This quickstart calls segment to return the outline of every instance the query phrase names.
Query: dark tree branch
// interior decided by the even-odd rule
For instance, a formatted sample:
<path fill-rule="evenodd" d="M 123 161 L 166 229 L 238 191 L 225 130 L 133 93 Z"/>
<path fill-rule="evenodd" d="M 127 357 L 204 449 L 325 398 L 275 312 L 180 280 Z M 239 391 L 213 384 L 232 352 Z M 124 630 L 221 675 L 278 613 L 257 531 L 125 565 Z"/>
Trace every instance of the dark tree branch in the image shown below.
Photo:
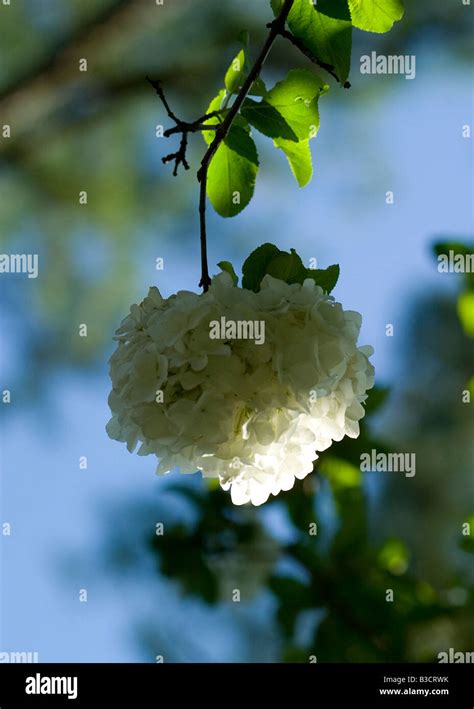
<path fill-rule="evenodd" d="M 173 171 L 173 176 L 177 176 L 180 163 L 182 164 L 186 171 L 190 169 L 189 163 L 186 158 L 186 154 L 188 142 L 188 132 L 183 130 L 182 134 L 179 150 L 166 156 L 162 158 L 162 162 L 165 164 L 174 160 L 175 164 Z"/>
<path fill-rule="evenodd" d="M 233 104 L 222 123 L 217 128 L 216 135 L 203 158 L 198 174 L 198 179 L 200 183 L 200 198 L 199 202 L 200 224 L 201 256 L 201 276 L 200 287 L 207 291 L 211 283 L 208 269 L 207 254 L 206 207 L 207 182 L 209 166 L 217 150 L 228 135 L 230 129 L 252 86 L 260 74 L 270 51 L 276 39 L 284 28 L 287 19 L 295 0 L 286 0 L 280 14 L 270 25 L 270 33 L 260 53 Z"/>
<path fill-rule="evenodd" d="M 241 108 L 252 86 L 259 76 L 272 47 L 276 39 L 280 36 L 290 41 L 307 57 L 314 63 L 328 72 L 341 84 L 340 80 L 333 66 L 321 61 L 299 40 L 286 30 L 286 22 L 295 0 L 285 0 L 283 7 L 278 17 L 266 26 L 270 29 L 268 37 L 236 98 L 228 111 L 215 111 L 203 116 L 191 123 L 180 120 L 172 110 L 164 94 L 161 82 L 148 79 L 159 97 L 170 119 L 174 122 L 175 126 L 164 133 L 165 138 L 181 132 L 181 143 L 178 151 L 162 158 L 164 163 L 174 161 L 175 165 L 173 175 L 177 174 L 180 164 L 188 171 L 189 167 L 186 157 L 189 133 L 205 130 L 215 130 L 215 136 L 203 158 L 197 175 L 200 186 L 199 208 L 200 222 L 201 268 L 201 279 L 199 284 L 206 293 L 211 283 L 208 267 L 207 250 L 206 213 L 208 173 L 211 162 L 222 142 L 226 140 L 233 123 Z M 206 121 L 226 113 L 221 123 L 206 126 Z M 350 84 L 346 82 L 343 87 L 349 88 Z"/>
<path fill-rule="evenodd" d="M 209 124 L 199 121 L 208 120 L 216 116 L 220 115 L 221 111 L 217 112 L 214 112 L 207 115 L 193 123 L 183 123 L 165 131 L 163 135 L 166 137 L 170 137 L 174 134 L 180 133 L 184 130 L 187 132 L 197 132 L 206 130 L 213 131 L 217 130 L 218 125 L 214 124 Z"/>
<path fill-rule="evenodd" d="M 154 89 L 161 101 L 166 111 L 169 118 L 175 123 L 174 127 L 167 130 L 162 134 L 167 138 L 175 134 L 181 133 L 181 140 L 179 150 L 162 158 L 164 164 L 174 161 L 175 163 L 173 175 L 177 176 L 180 164 L 187 170 L 191 169 L 186 156 L 188 144 L 188 134 L 206 130 L 217 131 L 218 125 L 206 125 L 206 121 L 221 115 L 222 111 L 214 111 L 208 114 L 203 115 L 193 122 L 182 121 L 172 110 L 163 90 L 161 81 L 157 80 L 153 80 L 147 77 L 147 80 Z"/>
<path fill-rule="evenodd" d="M 162 102 L 169 117 L 172 120 L 178 125 L 181 123 L 180 119 L 175 115 L 170 106 L 167 100 L 162 87 L 162 82 L 159 80 L 153 80 L 148 77 L 147 76 L 147 80 L 154 89 Z"/>
<path fill-rule="evenodd" d="M 308 58 L 313 63 L 327 72 L 339 83 L 346 89 L 351 88 L 351 84 L 347 81 L 343 84 L 335 70 L 334 66 L 322 61 L 309 49 L 308 49 L 304 43 L 290 32 L 284 28 L 280 32 L 280 36 L 288 40 Z"/>

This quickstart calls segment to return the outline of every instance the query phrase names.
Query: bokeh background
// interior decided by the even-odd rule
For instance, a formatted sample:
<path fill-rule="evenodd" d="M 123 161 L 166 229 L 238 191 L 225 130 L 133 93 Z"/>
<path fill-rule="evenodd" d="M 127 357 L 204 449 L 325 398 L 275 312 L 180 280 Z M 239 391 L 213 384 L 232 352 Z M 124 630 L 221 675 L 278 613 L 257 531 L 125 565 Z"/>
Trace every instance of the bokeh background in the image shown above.
<path fill-rule="evenodd" d="M 230 662 L 435 660 L 441 650 L 474 650 L 472 539 L 461 532 L 467 522 L 474 529 L 473 460 L 473 405 L 462 398 L 472 385 L 474 349 L 468 316 L 459 321 L 457 297 L 469 284 L 462 275 L 438 273 L 432 244 L 442 241 L 472 242 L 472 140 L 463 136 L 463 126 L 472 124 L 471 59 L 472 8 L 459 0 L 407 2 L 406 18 L 385 36 L 355 32 L 351 91 L 334 85 L 321 102 L 321 131 L 313 143 L 314 181 L 299 191 L 282 156 L 260 139 L 261 168 L 254 202 L 241 216 L 227 221 L 209 212 L 210 264 L 229 259 L 238 268 L 251 250 L 268 239 L 324 266 L 340 262 L 342 275 L 334 294 L 347 307 L 363 313 L 361 344 L 374 345 L 377 383 L 359 441 L 334 445 L 307 480 L 260 509 L 233 509 L 226 494 L 207 487 L 198 476 L 155 478 L 153 459 L 133 456 L 106 435 L 109 358 L 114 331 L 132 303 L 141 300 L 153 283 L 167 296 L 180 288 L 197 289 L 199 266 L 196 171 L 205 144 L 195 135 L 189 152 L 193 170 L 174 179 L 160 158 L 175 146 L 155 136 L 156 126 L 167 119 L 145 75 L 162 79 L 176 113 L 191 120 L 202 114 L 222 83 L 225 70 L 238 49 L 238 32 L 248 28 L 255 57 L 271 17 L 268 1 L 165 0 L 161 6 L 152 0 L 15 0 L 0 7 L 0 126 L 11 125 L 11 138 L 0 138 L 1 253 L 39 253 L 40 276 L 1 275 L 0 390 L 11 390 L 11 404 L 1 404 L 1 456 L 0 523 L 11 525 L 11 534 L 0 534 L 0 651 L 38 651 L 40 661 L 127 661 Z M 359 452 L 372 449 L 417 453 L 417 476 L 359 472 Z M 416 55 L 416 77 L 360 75 L 359 56 L 372 52 Z M 269 84 L 305 61 L 288 44 L 278 43 L 263 73 Z M 88 191 L 88 205 L 78 203 L 82 190 Z M 394 205 L 386 205 L 386 191 L 394 192 Z M 79 325 L 87 324 L 88 337 L 79 337 Z M 79 60 L 87 58 L 87 72 L 79 72 Z M 164 271 L 156 271 L 156 258 L 164 258 Z M 394 602 L 386 602 L 386 589 L 394 590 Z"/>

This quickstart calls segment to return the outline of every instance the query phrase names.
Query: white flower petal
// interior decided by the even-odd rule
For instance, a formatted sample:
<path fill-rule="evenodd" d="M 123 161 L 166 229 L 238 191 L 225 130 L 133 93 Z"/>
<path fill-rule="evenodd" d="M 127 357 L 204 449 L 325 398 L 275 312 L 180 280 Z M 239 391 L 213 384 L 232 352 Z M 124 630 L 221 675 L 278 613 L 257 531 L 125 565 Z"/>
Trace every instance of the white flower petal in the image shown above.
<path fill-rule="evenodd" d="M 345 436 L 356 437 L 365 410 L 362 404 L 374 380 L 374 370 L 368 359 L 373 352 L 371 347 L 356 348 L 362 318 L 358 313 L 346 311 L 310 279 L 291 286 L 267 274 L 258 293 L 234 287 L 230 274 L 224 273 L 214 278 L 210 289 L 203 295 L 182 291 L 166 299 L 153 287 L 141 305 L 134 305 L 117 332 L 117 349 L 109 360 L 113 389 L 108 400 L 113 416 L 107 427 L 108 434 L 133 449 L 140 442 L 139 455 L 155 455 L 160 459 L 157 472 L 162 475 L 176 468 L 186 475 L 200 470 L 205 477 L 219 478 L 222 489 L 230 490 L 233 503 L 261 505 L 271 496 L 292 488 L 295 481 L 311 473 L 317 454 Z M 265 324 L 265 342 L 259 345 L 251 339 L 210 339 L 209 322 L 223 318 L 228 321 L 249 320 Z M 155 398 L 158 389 L 163 392 L 162 401 Z"/>

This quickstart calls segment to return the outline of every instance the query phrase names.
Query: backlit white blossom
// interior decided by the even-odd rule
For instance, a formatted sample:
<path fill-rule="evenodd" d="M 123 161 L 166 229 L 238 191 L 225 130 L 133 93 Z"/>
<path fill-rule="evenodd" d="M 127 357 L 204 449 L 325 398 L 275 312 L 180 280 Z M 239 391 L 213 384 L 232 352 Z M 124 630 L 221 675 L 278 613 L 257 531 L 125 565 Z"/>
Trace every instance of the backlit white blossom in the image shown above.
<path fill-rule="evenodd" d="M 131 452 L 139 445 L 139 455 L 155 454 L 159 461 L 157 472 L 162 474 L 177 468 L 182 473 L 201 471 L 205 477 L 218 478 L 223 489 L 230 490 L 234 504 L 263 504 L 270 496 L 293 487 L 295 478 L 302 479 L 312 471 L 317 454 L 345 436 L 357 437 L 367 390 L 373 386 L 373 368 L 368 359 L 373 350 L 369 347 L 356 347 L 362 318 L 357 312 L 346 311 L 310 279 L 294 286 L 266 275 L 258 293 L 235 287 L 229 274 L 223 272 L 213 279 L 209 292 L 200 295 L 183 290 L 165 300 L 154 286 L 140 306 L 135 304 L 117 332 L 118 346 L 109 363 L 113 389 L 108 399 L 113 415 L 106 429 L 112 438 L 125 442 Z M 211 339 L 210 323 L 224 319 L 227 323 L 247 321 L 263 323 L 265 338 L 258 344 L 252 339 Z"/>

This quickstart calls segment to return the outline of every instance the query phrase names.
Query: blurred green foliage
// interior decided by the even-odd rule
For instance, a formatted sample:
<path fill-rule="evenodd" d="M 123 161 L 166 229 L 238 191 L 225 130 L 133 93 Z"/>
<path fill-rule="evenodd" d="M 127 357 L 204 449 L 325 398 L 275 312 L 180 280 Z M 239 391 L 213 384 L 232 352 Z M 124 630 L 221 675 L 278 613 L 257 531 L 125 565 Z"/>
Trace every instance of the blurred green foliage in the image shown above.
<path fill-rule="evenodd" d="M 470 263 L 468 259 L 474 259 L 474 244 L 466 244 L 453 240 L 436 242 L 433 248 L 435 254 L 438 258 L 438 269 L 447 268 L 456 273 L 462 273 L 463 286 L 458 296 L 457 307 L 458 314 L 465 333 L 469 337 L 474 338 L 474 272 L 471 268 Z"/>
<path fill-rule="evenodd" d="M 436 662 L 438 653 L 449 647 L 469 653 L 474 625 L 474 587 L 468 574 L 459 567 L 441 584 L 431 583 L 416 570 L 407 544 L 392 534 L 381 538 L 371 532 L 371 515 L 367 484 L 360 470 L 360 451 L 375 448 L 379 451 L 390 450 L 382 441 L 369 435 L 370 419 L 387 400 L 387 391 L 375 389 L 369 397 L 367 406 L 369 421 L 364 423 L 360 438 L 335 444 L 317 460 L 314 473 L 303 481 L 296 481 L 294 489 L 268 501 L 263 508 L 235 507 L 227 494 L 215 485 L 192 487 L 186 481 L 174 482 L 156 502 L 150 517 L 163 520 L 163 530 L 157 533 L 148 522 L 138 525 L 159 573 L 176 582 L 184 597 L 199 599 L 208 606 L 251 605 L 255 598 L 270 593 L 273 598 L 273 621 L 279 630 L 273 660 L 288 662 Z M 126 539 L 112 536 L 109 545 L 115 556 L 123 544 L 128 545 L 128 551 L 118 556 L 127 563 L 115 566 L 118 573 L 138 567 L 135 537 Z M 471 515 L 458 527 L 457 542 L 465 555 L 473 552 L 474 519 Z M 285 532 L 284 539 L 268 527 L 266 514 L 275 507 Z M 331 500 L 336 528 L 318 513 L 321 499 Z M 170 516 L 171 499 L 184 501 L 193 514 Z M 151 644 L 151 629 L 157 619 L 150 620 L 147 644 Z M 162 632 L 157 628 L 154 644 L 159 643 Z M 189 659 L 198 660 L 200 651 L 196 649 Z"/>

